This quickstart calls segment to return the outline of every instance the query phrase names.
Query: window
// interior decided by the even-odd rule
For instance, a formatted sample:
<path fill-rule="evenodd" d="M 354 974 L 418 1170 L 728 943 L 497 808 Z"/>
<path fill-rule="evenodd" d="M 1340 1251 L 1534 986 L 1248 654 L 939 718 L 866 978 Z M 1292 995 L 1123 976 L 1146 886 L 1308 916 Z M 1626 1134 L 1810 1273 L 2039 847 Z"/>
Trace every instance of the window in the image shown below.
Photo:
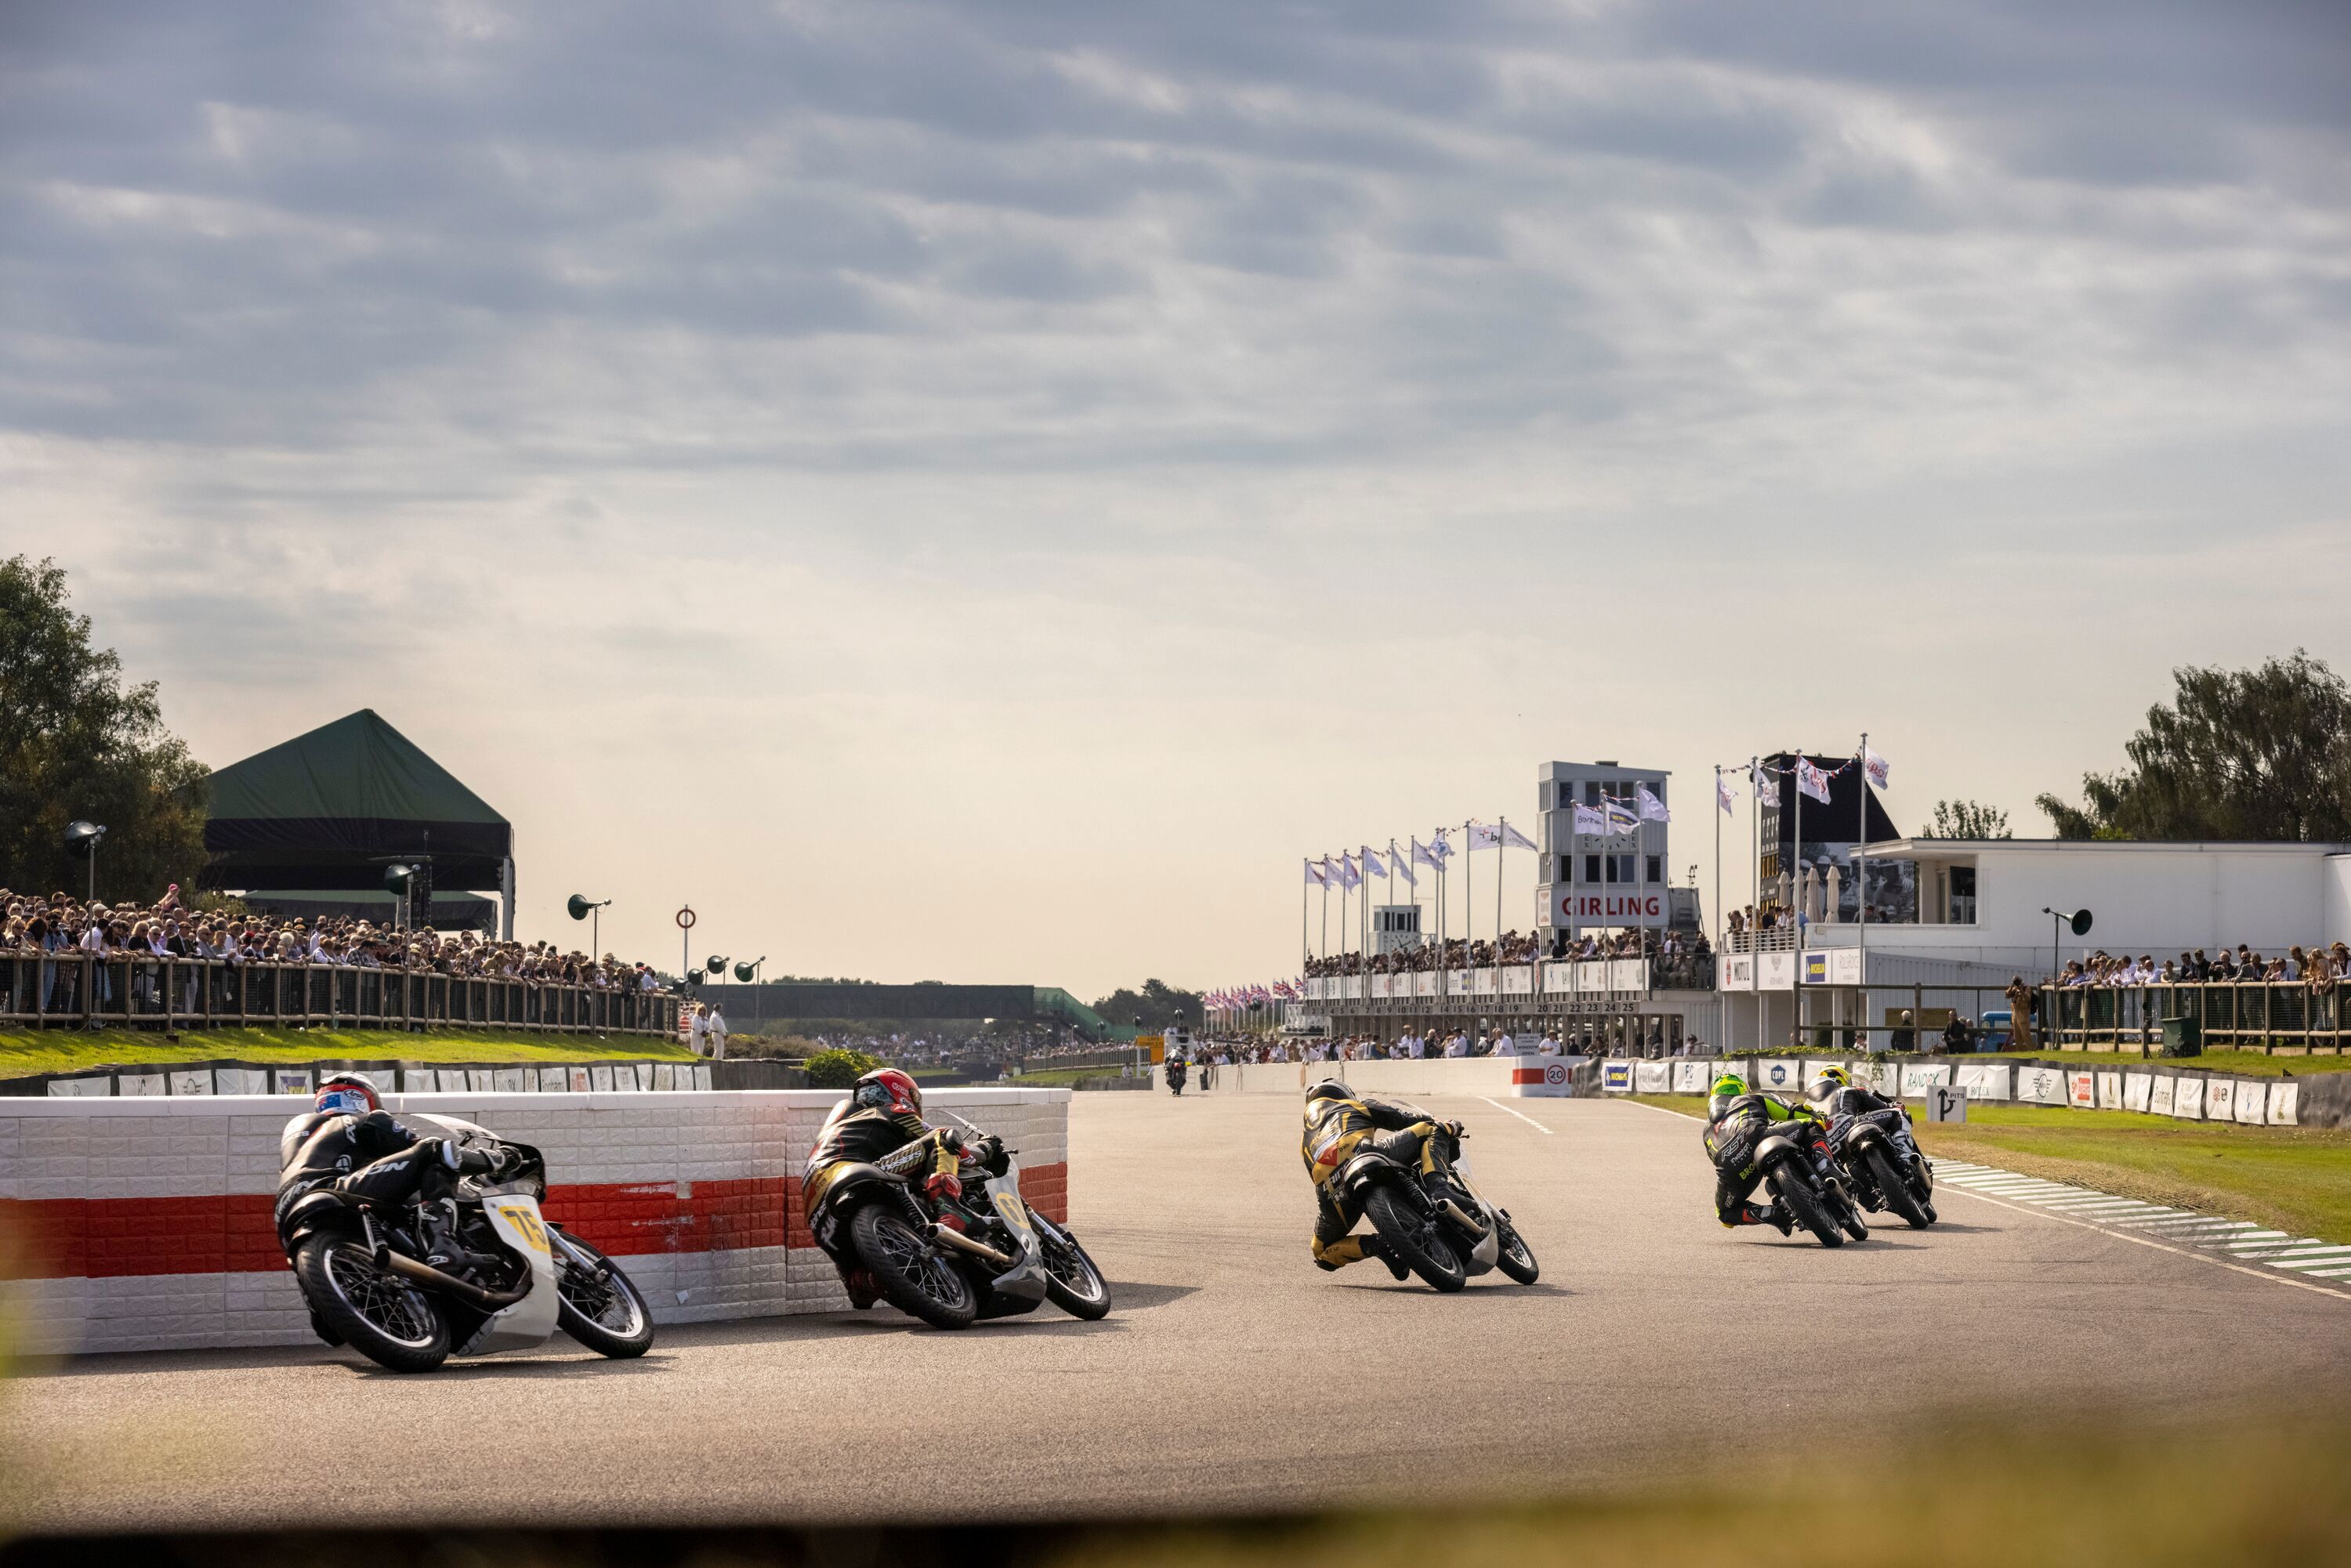
<path fill-rule="evenodd" d="M 1597 807 L 1601 802 L 1601 795 L 1602 786 L 1598 780 L 1586 780 L 1585 785 L 1585 804 L 1590 807 Z"/>
<path fill-rule="evenodd" d="M 1623 857 L 1618 855 L 1612 854 L 1603 857 L 1604 863 L 1604 882 L 1612 884 L 1618 882 L 1619 863 Z"/>
<path fill-rule="evenodd" d="M 1552 809 L 1555 798 L 1555 786 L 1550 783 L 1544 783 L 1539 786 L 1539 810 L 1547 810 Z"/>
<path fill-rule="evenodd" d="M 1952 924 L 1973 925 L 1976 921 L 1977 886 L 1977 868 L 1970 866 L 1953 866 L 1950 870 L 1950 883 L 1949 919 Z"/>
<path fill-rule="evenodd" d="M 1653 855 L 1646 856 L 1646 883 L 1655 884 L 1663 882 L 1662 855 Z"/>
<path fill-rule="evenodd" d="M 1587 883 L 1599 883 L 1602 880 L 1602 862 L 1604 857 L 1596 853 L 1591 853 L 1584 857 L 1585 864 L 1583 881 Z"/>
<path fill-rule="evenodd" d="M 1611 857 L 1616 868 L 1609 880 L 1632 884 L 1635 879 L 1637 855 L 1628 852 Z"/>
<path fill-rule="evenodd" d="M 1573 857 L 1565 855 L 1558 856 L 1558 870 L 1556 881 L 1562 883 L 1568 883 L 1574 881 Z"/>

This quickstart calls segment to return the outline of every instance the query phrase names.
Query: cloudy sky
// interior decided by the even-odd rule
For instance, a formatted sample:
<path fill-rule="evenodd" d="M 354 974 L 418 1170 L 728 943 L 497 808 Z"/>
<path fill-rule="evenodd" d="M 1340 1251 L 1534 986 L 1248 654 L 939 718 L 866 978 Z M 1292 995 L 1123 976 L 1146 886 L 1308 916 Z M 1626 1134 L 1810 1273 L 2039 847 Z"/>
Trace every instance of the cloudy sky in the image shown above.
<path fill-rule="evenodd" d="M 1889 808 L 1908 828 L 1942 795 L 1981 797 L 2043 832 L 2031 798 L 2106 765 L 2172 666 L 2309 650 L 2351 665 L 2351 11 L 2313 4 L 1251 4 L 130 5 L 16 3 L 0 11 L 0 550 L 55 555 L 99 628 L 216 766 L 362 705 L 377 707 L 517 822 L 527 936 L 567 936 L 565 894 L 613 896 L 606 945 L 674 956 L 670 912 L 690 898 L 708 949 L 801 973 L 1059 983 L 1088 995 L 1150 973 L 1197 985 L 1289 973 L 1298 952 L 1300 856 L 1532 806 L 1541 760 L 1608 757 L 1676 770 L 1677 869 L 1711 868 L 1710 766 L 1770 747 L 1848 748 L 1864 727 L 1896 766 Z M 1503 923 L 1529 924 L 1531 856 L 1517 855 Z"/>

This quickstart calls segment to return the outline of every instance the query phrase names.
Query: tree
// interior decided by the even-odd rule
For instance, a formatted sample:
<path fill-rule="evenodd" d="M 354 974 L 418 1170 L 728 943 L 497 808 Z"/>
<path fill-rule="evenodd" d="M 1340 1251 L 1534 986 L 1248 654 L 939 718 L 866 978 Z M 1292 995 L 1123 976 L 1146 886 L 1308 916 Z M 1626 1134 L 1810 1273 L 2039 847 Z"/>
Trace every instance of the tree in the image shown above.
<path fill-rule="evenodd" d="M 2114 773 L 2085 775 L 2079 807 L 2043 793 L 2037 801 L 2062 838 L 2185 841 L 2330 841 L 2351 838 L 2351 688 L 2324 663 L 2299 649 L 2287 660 L 2272 659 L 2252 671 L 2187 667 L 2175 670 L 2175 703 L 2150 707 L 2144 727 L 2125 746 L 2129 766 Z"/>
<path fill-rule="evenodd" d="M 1920 833 L 1919 837 L 1966 840 L 2011 839 L 2006 811 L 1971 800 L 1938 800 L 1935 806 L 1930 826 Z"/>
<path fill-rule="evenodd" d="M 63 847 L 64 829 L 82 818 L 108 827 L 98 863 L 99 895 L 112 902 L 153 900 L 173 880 L 191 887 L 202 860 L 207 769 L 162 722 L 155 682 L 125 687 L 118 654 L 91 645 L 89 620 L 68 608 L 64 569 L 19 556 L 0 562 L 0 884 L 22 892 L 78 891 L 86 886 L 89 868 Z"/>
<path fill-rule="evenodd" d="M 1140 1015 L 1146 1029 L 1159 1030 L 1177 1021 L 1196 1029 L 1201 1027 L 1205 1013 L 1199 994 L 1170 987 L 1155 977 L 1145 981 L 1140 991 L 1123 987 L 1092 1003 L 1093 1010 L 1113 1025 L 1125 1025 Z"/>

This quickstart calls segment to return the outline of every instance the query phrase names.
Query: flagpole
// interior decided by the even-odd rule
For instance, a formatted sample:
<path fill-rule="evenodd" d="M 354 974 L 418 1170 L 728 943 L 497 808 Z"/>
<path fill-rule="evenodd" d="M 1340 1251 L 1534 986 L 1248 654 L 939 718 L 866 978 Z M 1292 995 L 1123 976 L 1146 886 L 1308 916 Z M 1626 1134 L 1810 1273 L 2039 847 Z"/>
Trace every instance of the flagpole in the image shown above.
<path fill-rule="evenodd" d="M 1760 915 L 1761 901 L 1760 868 L 1761 781 L 1759 756 L 1750 756 L 1750 817 L 1754 845 L 1750 862 L 1753 887 L 1750 912 L 1750 984 L 1757 999 L 1757 1050 L 1761 1052 L 1764 1040 L 1764 998 L 1761 982 L 1761 945 L 1755 924 Z"/>
<path fill-rule="evenodd" d="M 1503 884 L 1507 846 L 1507 818 L 1498 816 L 1496 846 L 1497 852 L 1496 901 L 1497 906 L 1496 925 L 1497 967 L 1500 962 L 1499 946 L 1503 912 Z"/>
<path fill-rule="evenodd" d="M 1305 891 L 1306 881 L 1301 880 L 1301 967 L 1311 956 L 1309 901 Z M 1302 857 L 1302 865 L 1311 871 L 1311 862 L 1305 862 Z"/>
<path fill-rule="evenodd" d="M 1721 767 L 1716 764 L 1714 770 L 1717 783 L 1717 789 L 1712 814 L 1714 821 L 1714 892 L 1717 909 L 1718 937 L 1717 946 L 1719 951 L 1723 950 L 1726 927 L 1722 907 L 1720 818 L 1724 813 L 1722 810 Z"/>
<path fill-rule="evenodd" d="M 1470 962 L 1469 946 L 1474 938 L 1472 925 L 1474 915 L 1474 848 L 1468 821 L 1464 824 L 1465 894 L 1465 968 Z"/>

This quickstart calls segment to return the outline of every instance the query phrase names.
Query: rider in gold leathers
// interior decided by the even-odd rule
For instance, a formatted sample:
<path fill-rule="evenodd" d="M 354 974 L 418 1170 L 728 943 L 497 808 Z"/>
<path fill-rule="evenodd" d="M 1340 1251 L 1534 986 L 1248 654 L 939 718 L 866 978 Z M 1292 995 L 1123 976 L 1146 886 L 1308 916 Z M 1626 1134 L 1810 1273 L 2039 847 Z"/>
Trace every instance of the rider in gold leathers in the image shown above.
<path fill-rule="evenodd" d="M 1792 1235 L 1794 1218 L 1777 1201 L 1767 1207 L 1748 1201 L 1763 1174 L 1753 1157 L 1766 1136 L 1786 1134 L 1812 1152 L 1818 1166 L 1830 1169 L 1824 1126 L 1810 1107 L 1800 1103 L 1792 1106 L 1766 1094 L 1750 1092 L 1742 1077 L 1727 1073 L 1718 1078 L 1711 1087 L 1704 1144 L 1719 1172 L 1716 1197 L 1719 1219 L 1726 1227 L 1769 1224 Z"/>
<path fill-rule="evenodd" d="M 1335 1079 L 1321 1082 L 1308 1091 L 1301 1151 L 1318 1199 L 1318 1218 L 1312 1239 L 1312 1255 L 1318 1267 L 1330 1271 L 1366 1257 L 1380 1258 L 1398 1281 L 1407 1277 L 1407 1266 L 1391 1254 L 1378 1234 L 1351 1235 L 1361 1209 L 1332 1186 L 1332 1179 L 1364 1144 L 1423 1176 L 1438 1167 L 1444 1141 L 1434 1134 L 1461 1135 L 1461 1124 L 1436 1119 L 1416 1107 L 1356 1096 L 1344 1083 Z"/>
<path fill-rule="evenodd" d="M 962 1142 L 951 1129 L 932 1126 L 923 1121 L 921 1090 L 908 1073 L 885 1067 L 857 1079 L 850 1096 L 835 1106 L 823 1124 L 803 1171 L 802 1212 L 813 1215 L 838 1171 L 848 1165 L 864 1163 L 916 1182 L 933 1200 L 951 1200 L 961 1197 Z M 879 1300 L 879 1291 L 869 1270 L 834 1260 L 854 1306 L 863 1310 Z M 943 1223 L 954 1223 L 951 1210 L 942 1215 Z"/>

